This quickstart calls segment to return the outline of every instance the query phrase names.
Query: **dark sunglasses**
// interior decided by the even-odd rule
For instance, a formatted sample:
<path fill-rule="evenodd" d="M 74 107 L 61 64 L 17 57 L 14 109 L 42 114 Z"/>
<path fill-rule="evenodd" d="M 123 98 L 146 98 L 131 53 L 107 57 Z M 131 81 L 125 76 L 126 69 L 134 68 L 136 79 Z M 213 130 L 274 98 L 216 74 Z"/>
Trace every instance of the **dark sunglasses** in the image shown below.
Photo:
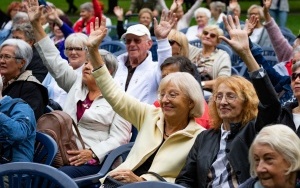
<path fill-rule="evenodd" d="M 169 40 L 169 43 L 171 46 L 175 44 L 176 42 L 180 47 L 181 45 L 179 43 L 174 40 Z"/>
<path fill-rule="evenodd" d="M 135 44 L 139 44 L 145 39 L 136 38 L 132 38 L 134 39 L 124 39 L 124 43 L 128 45 L 131 44 L 132 40 Z M 147 41 L 146 39 L 145 41 Z"/>
<path fill-rule="evenodd" d="M 297 78 L 300 79 L 300 73 L 292 73 L 291 77 L 292 81 L 295 81 Z"/>
<path fill-rule="evenodd" d="M 216 34 L 212 33 L 207 32 L 209 31 L 204 31 L 201 33 L 205 36 L 207 36 L 209 34 L 210 38 L 216 38 L 218 36 Z"/>

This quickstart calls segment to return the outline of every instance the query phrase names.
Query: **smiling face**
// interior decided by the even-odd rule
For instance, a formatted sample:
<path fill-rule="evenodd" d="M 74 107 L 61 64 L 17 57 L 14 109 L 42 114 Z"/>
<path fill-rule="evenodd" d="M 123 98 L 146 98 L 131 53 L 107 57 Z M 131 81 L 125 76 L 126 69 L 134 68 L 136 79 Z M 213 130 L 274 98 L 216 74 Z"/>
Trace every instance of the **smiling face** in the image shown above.
<path fill-rule="evenodd" d="M 253 148 L 253 155 L 255 163 L 255 169 L 260 182 L 263 186 L 263 187 L 267 188 L 286 187 L 287 183 L 289 185 L 290 175 L 285 175 L 286 171 L 287 172 L 290 165 L 283 157 L 281 154 L 274 150 L 268 145 L 264 144 L 256 144 Z"/>
<path fill-rule="evenodd" d="M 148 13 L 146 12 L 142 14 L 141 15 L 139 18 L 139 23 L 144 25 L 149 28 L 151 23 L 151 15 Z"/>
<path fill-rule="evenodd" d="M 147 56 L 148 54 L 148 50 L 151 48 L 152 44 L 152 40 L 150 40 L 147 36 L 147 35 L 142 36 L 138 36 L 131 34 L 127 34 L 125 37 L 125 42 L 128 53 L 129 58 L 131 62 L 138 63 L 138 64 L 142 62 Z"/>
<path fill-rule="evenodd" d="M 200 13 L 202 12 L 198 13 L 196 17 L 195 18 L 198 26 L 203 27 L 207 25 L 209 19 L 208 18 L 205 13 Z"/>
<path fill-rule="evenodd" d="M 218 41 L 218 36 L 219 36 L 218 32 L 214 29 L 204 29 L 202 32 L 200 39 L 201 39 L 203 47 L 205 48 L 205 46 L 210 47 L 215 47 L 217 46 L 219 42 Z"/>
<path fill-rule="evenodd" d="M 87 53 L 86 49 L 85 49 L 79 45 L 68 45 L 67 47 L 66 45 L 65 52 L 66 56 L 68 57 L 69 65 L 73 67 L 73 69 L 76 69 L 82 66 L 85 61 L 86 63 L 87 57 Z"/>
<path fill-rule="evenodd" d="M 91 19 L 92 15 L 93 17 L 93 12 L 89 11 L 85 9 L 81 9 L 80 12 L 80 17 L 85 21 L 89 21 L 87 20 Z"/>
<path fill-rule="evenodd" d="M 239 123 L 241 120 L 241 115 L 244 101 L 238 97 L 238 95 L 231 88 L 224 84 L 220 84 L 214 97 L 216 104 L 217 112 L 219 116 L 223 121 L 223 123 Z"/>
<path fill-rule="evenodd" d="M 178 118 L 179 115 L 183 117 L 183 118 L 188 117 L 190 109 L 191 110 L 193 106 L 193 105 L 186 95 L 184 95 L 182 91 L 181 91 L 172 83 L 168 83 L 160 92 L 159 96 L 160 100 L 160 104 L 164 115 L 166 119 L 169 118 Z"/>

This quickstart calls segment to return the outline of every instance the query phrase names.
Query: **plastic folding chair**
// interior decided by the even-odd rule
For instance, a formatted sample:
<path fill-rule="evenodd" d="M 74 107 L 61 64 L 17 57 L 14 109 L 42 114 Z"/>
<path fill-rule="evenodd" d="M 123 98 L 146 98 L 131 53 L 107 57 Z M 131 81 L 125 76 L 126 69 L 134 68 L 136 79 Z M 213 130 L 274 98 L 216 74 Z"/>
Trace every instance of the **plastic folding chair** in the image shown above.
<path fill-rule="evenodd" d="M 132 183 L 125 185 L 121 186 L 121 188 L 185 188 L 182 186 L 177 184 L 165 182 L 157 181 L 146 181 L 144 182 Z"/>
<path fill-rule="evenodd" d="M 74 188 L 78 187 L 74 181 L 69 176 L 55 168 L 51 166 L 42 164 L 27 162 L 17 162 L 13 163 L 2 164 L 0 170 L 0 188 L 6 187 L 7 183 L 9 184 L 9 188 L 36 188 L 57 187 L 70 188 Z M 8 182 L 4 180 L 7 178 Z"/>
<path fill-rule="evenodd" d="M 121 50 L 126 50 L 126 48 L 125 44 L 122 43 L 118 41 L 105 41 L 107 42 L 102 42 L 99 47 L 100 49 L 104 49 L 112 53 L 114 53 Z"/>
<path fill-rule="evenodd" d="M 79 187 L 93 187 L 98 188 L 100 184 L 99 179 L 104 177 L 108 172 L 112 170 L 112 167 L 115 161 L 121 157 L 124 162 L 127 157 L 127 156 L 131 149 L 134 143 L 132 142 L 128 143 L 121 146 L 110 152 L 104 161 L 100 171 L 96 174 L 82 177 L 76 178 L 74 180 Z"/>
<path fill-rule="evenodd" d="M 34 153 L 33 162 L 38 163 L 46 164 L 47 165 L 51 165 L 56 154 L 58 150 L 58 148 L 57 144 L 53 138 L 48 135 L 44 133 L 38 132 L 36 132 L 36 138 L 35 142 Z"/>
<path fill-rule="evenodd" d="M 195 40 L 189 41 L 190 44 L 199 48 L 203 47 L 202 46 L 202 44 L 201 40 L 197 39 Z"/>

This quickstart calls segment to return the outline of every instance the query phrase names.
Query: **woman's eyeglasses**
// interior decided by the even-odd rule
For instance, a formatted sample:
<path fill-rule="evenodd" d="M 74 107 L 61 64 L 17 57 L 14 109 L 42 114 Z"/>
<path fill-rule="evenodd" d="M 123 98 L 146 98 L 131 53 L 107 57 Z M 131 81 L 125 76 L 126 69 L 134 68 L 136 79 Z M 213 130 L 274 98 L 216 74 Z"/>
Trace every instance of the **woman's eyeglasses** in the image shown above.
<path fill-rule="evenodd" d="M 78 51 L 82 51 L 85 49 L 81 47 L 66 47 L 65 50 L 68 51 L 74 51 L 72 50 Z"/>
<path fill-rule="evenodd" d="M 236 94 L 232 93 L 226 93 L 224 96 L 222 93 L 218 93 L 220 94 L 216 94 L 214 97 L 214 100 L 215 102 L 220 103 L 223 99 L 225 96 L 225 100 L 229 103 L 231 103 L 235 101 L 238 97 Z"/>
<path fill-rule="evenodd" d="M 6 61 L 7 61 L 13 58 L 16 59 L 23 59 L 19 57 L 15 57 L 8 54 L 0 54 L 0 60 L 3 59 Z"/>
<path fill-rule="evenodd" d="M 212 38 L 216 38 L 217 36 L 217 35 L 213 33 L 209 33 L 208 31 L 204 31 L 201 33 L 205 36 L 209 35 L 211 39 Z"/>
<path fill-rule="evenodd" d="M 158 94 L 158 100 L 162 100 L 165 96 L 168 100 L 172 100 L 175 99 L 179 94 L 180 93 L 171 92 L 167 94 L 163 93 Z"/>
<path fill-rule="evenodd" d="M 173 40 L 169 40 L 169 43 L 171 46 L 175 44 L 175 43 L 179 45 L 177 46 L 181 46 L 177 41 Z"/>
<path fill-rule="evenodd" d="M 291 77 L 292 81 L 295 81 L 297 78 L 300 79 L 300 73 L 292 73 Z"/>

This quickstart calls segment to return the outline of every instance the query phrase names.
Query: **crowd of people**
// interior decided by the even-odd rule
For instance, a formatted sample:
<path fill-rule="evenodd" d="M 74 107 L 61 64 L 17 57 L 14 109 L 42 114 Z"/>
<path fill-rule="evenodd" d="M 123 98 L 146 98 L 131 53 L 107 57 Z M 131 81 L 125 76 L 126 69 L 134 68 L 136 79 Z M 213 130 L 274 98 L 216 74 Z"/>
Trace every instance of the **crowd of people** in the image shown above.
<path fill-rule="evenodd" d="M 113 12 L 117 18 L 115 40 L 126 46 L 126 51 L 118 55 L 99 48 L 101 44 L 110 34 L 111 19 L 104 15 L 104 3 L 99 0 L 92 0 L 79 6 L 80 18 L 73 24 L 66 13 L 48 1 L 46 6 L 40 5 L 38 0 L 27 0 L 20 2 L 11 2 L 0 24 L 0 164 L 12 162 L 32 162 L 37 121 L 42 114 L 47 113 L 47 106 L 57 110 L 61 110 L 70 115 L 78 128 L 85 146 L 76 150 L 68 150 L 70 165 L 57 168 L 72 178 L 76 178 L 95 174 L 99 172 L 106 157 L 113 150 L 135 138 L 133 146 L 126 160 L 120 164 L 99 181 L 103 184 L 109 178 L 122 183 L 132 183 L 144 181 L 165 181 L 188 187 L 265 187 L 269 188 L 282 187 L 290 188 L 300 186 L 300 53 L 300 34 L 291 45 L 282 32 L 285 26 L 288 9 L 288 0 L 263 0 L 263 5 L 252 5 L 247 9 L 247 20 L 240 20 L 241 9 L 237 0 L 227 1 L 208 1 L 207 7 L 201 6 L 202 0 L 195 0 L 184 12 L 184 0 L 173 0 L 169 8 L 164 0 L 141 1 L 132 0 L 130 7 L 115 6 Z M 237 54 L 240 62 L 247 70 L 247 75 L 232 75 L 233 64 L 231 54 L 219 47 L 222 43 Z M 267 61 L 261 50 L 265 47 L 271 48 L 277 57 L 278 63 L 274 66 Z M 139 22 L 127 26 L 124 18 L 137 13 Z M 69 6 L 68 13 L 75 13 L 77 9 L 73 0 L 68 0 Z M 152 55 L 152 46 L 156 44 L 157 62 Z M 190 41 L 199 41 L 202 47 L 191 45 Z M 194 16 L 197 25 L 189 26 Z M 133 133 L 134 129 L 138 131 L 136 139 Z"/>

